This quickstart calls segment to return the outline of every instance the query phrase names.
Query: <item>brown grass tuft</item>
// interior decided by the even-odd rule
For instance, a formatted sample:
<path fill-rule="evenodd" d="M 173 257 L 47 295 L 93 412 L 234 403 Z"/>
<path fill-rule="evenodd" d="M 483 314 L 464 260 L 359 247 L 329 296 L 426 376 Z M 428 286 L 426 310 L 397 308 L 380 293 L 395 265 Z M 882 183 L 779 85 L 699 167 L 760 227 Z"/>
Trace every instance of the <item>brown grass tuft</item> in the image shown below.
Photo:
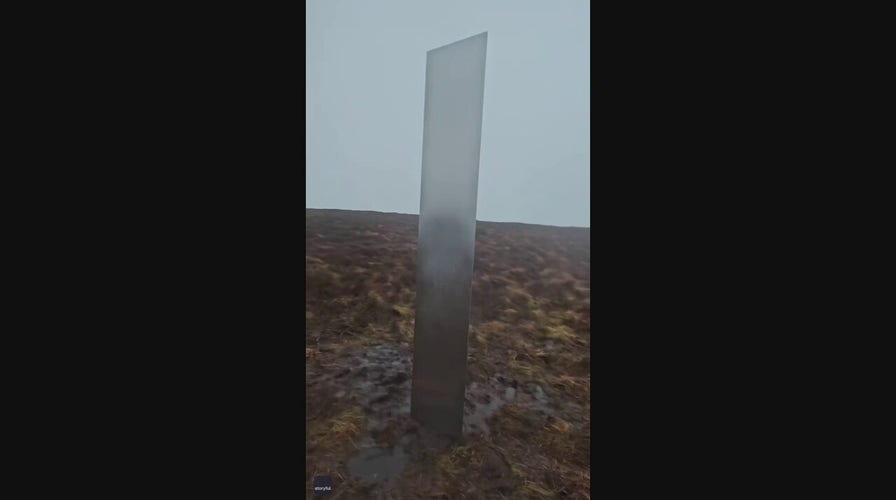
<path fill-rule="evenodd" d="M 523 484 L 521 488 L 521 492 L 531 497 L 551 498 L 555 496 L 555 493 L 543 487 L 539 484 L 529 480 L 524 480 Z"/>
<path fill-rule="evenodd" d="M 471 445 L 456 445 L 438 459 L 438 466 L 441 473 L 448 478 L 455 479 L 459 477 L 465 470 L 467 465 L 473 455 L 473 449 Z"/>
<path fill-rule="evenodd" d="M 359 435 L 366 419 L 363 413 L 359 408 L 355 407 L 344 411 L 329 420 L 316 422 L 308 429 L 307 436 L 308 443 L 310 448 L 321 451 L 336 449 L 350 442 L 357 449 L 355 440 Z"/>
<path fill-rule="evenodd" d="M 558 326 L 550 326 L 546 327 L 546 338 L 556 341 L 571 345 L 585 345 L 588 343 L 578 336 L 568 327 L 564 325 Z"/>
<path fill-rule="evenodd" d="M 392 310 L 397 314 L 402 317 L 414 317 L 414 310 L 410 307 L 399 305 L 393 305 Z"/>
<path fill-rule="evenodd" d="M 588 400 L 590 396 L 590 375 L 583 377 L 575 377 L 567 375 L 552 376 L 549 380 L 549 384 L 554 387 L 559 389 L 570 395 L 584 400 Z"/>

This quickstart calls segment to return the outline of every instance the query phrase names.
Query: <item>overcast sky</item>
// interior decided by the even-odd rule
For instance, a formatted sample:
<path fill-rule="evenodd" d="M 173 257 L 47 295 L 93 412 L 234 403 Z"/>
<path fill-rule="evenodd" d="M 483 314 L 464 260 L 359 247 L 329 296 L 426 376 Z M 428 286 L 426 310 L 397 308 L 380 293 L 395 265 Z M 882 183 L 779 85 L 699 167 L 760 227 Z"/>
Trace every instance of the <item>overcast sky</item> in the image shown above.
<path fill-rule="evenodd" d="M 589 144 L 590 38 L 589 3 L 585 0 L 307 0 L 306 107 L 306 204 L 308 208 L 332 208 L 418 214 L 420 201 L 426 51 L 487 31 L 488 39 L 477 214 L 477 220 L 523 222 L 549 225 L 590 227 Z"/>

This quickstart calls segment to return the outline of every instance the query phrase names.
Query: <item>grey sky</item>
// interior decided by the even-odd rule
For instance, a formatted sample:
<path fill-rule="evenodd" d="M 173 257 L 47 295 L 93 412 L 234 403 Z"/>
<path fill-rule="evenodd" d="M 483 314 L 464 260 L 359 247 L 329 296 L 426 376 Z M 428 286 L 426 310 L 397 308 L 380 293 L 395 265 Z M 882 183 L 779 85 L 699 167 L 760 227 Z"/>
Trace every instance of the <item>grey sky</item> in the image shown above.
<path fill-rule="evenodd" d="M 306 107 L 306 203 L 308 208 L 333 208 L 419 214 L 426 51 L 487 31 L 488 40 L 477 211 L 477 220 L 507 221 L 566 226 L 590 226 L 590 124 L 590 7 L 586 0 L 375 0 L 307 0 Z"/>

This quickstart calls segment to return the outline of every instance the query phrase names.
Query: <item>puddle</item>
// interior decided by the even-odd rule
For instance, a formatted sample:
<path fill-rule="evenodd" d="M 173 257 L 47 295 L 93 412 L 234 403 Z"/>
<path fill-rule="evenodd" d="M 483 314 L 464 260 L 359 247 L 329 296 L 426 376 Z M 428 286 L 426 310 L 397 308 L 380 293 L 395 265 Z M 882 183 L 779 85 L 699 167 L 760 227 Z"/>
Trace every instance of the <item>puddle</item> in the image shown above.
<path fill-rule="evenodd" d="M 411 379 L 411 359 L 410 355 L 398 349 L 383 345 L 371 347 L 362 353 L 345 361 L 349 367 L 342 371 L 338 377 L 339 383 L 349 390 L 352 399 L 358 403 L 365 413 L 368 431 L 378 433 L 386 429 L 397 421 L 409 417 L 410 413 Z"/>
<path fill-rule="evenodd" d="M 349 398 L 355 401 L 365 413 L 367 434 L 376 442 L 369 445 L 390 446 L 398 443 L 407 444 L 408 429 L 415 427 L 410 418 L 411 379 L 412 359 L 410 352 L 397 346 L 379 345 L 344 359 L 344 368 L 330 378 L 338 388 L 334 395 L 338 398 Z M 503 406 L 509 403 L 519 404 L 544 415 L 553 415 L 551 400 L 542 387 L 534 383 L 526 383 L 498 374 L 480 385 L 473 381 L 466 389 L 464 409 L 463 434 L 469 436 L 490 434 L 489 420 L 496 415 Z"/>
<path fill-rule="evenodd" d="M 363 448 L 358 454 L 348 460 L 346 464 L 348 470 L 351 475 L 359 478 L 374 481 L 386 480 L 396 476 L 402 471 L 408 461 L 408 457 L 400 447 L 386 448 Z"/>
<path fill-rule="evenodd" d="M 513 402 L 530 407 L 545 415 L 553 415 L 550 405 L 550 399 L 540 385 L 532 383 L 523 384 L 514 379 L 497 375 L 484 384 L 471 383 L 466 389 L 463 432 L 466 436 L 491 434 L 488 422 L 504 405 Z"/>

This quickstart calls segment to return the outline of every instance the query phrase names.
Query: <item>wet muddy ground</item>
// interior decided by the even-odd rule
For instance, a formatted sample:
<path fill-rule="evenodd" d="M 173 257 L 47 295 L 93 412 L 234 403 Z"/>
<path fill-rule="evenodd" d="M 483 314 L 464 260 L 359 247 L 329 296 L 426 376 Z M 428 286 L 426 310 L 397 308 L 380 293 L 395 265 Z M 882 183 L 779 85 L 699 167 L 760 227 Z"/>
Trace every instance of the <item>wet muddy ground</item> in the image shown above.
<path fill-rule="evenodd" d="M 478 222 L 463 438 L 458 444 L 428 433 L 410 419 L 410 400 L 416 254 L 416 216 L 344 211 L 310 210 L 306 211 L 306 444 L 306 492 L 314 475 L 330 475 L 335 480 L 332 498 L 590 498 L 590 274 L 588 229 Z"/>

